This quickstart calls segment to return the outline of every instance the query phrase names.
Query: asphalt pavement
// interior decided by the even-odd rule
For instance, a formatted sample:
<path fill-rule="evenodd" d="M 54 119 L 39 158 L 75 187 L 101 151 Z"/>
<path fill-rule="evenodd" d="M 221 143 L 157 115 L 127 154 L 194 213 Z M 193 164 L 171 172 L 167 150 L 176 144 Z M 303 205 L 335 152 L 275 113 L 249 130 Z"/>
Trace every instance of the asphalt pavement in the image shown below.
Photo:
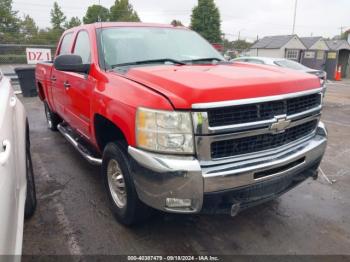
<path fill-rule="evenodd" d="M 185 255 L 214 254 L 218 255 L 229 254 L 350 254 L 350 95 L 350 82 L 329 83 L 325 103 L 323 119 L 329 129 L 329 141 L 326 155 L 322 163 L 320 177 L 315 181 L 310 179 L 281 197 L 266 204 L 247 210 L 232 218 L 226 215 L 176 215 L 157 213 L 146 223 L 130 228 L 124 227 L 115 220 L 108 207 L 99 168 L 89 165 L 59 133 L 49 131 L 46 126 L 43 105 L 38 98 L 22 98 L 28 113 L 31 132 L 32 149 L 38 197 L 38 208 L 33 218 L 25 222 L 23 253 L 29 255 L 38 255 L 73 254 L 77 255 L 98 254 L 113 254 L 166 255 L 170 254 Z"/>

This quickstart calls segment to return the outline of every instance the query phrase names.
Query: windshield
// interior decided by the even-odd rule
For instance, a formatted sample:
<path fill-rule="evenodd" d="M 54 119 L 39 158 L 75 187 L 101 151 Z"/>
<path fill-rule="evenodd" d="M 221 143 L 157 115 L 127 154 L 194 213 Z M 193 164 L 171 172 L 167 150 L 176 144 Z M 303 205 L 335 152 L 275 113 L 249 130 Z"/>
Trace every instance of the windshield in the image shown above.
<path fill-rule="evenodd" d="M 291 60 L 278 60 L 280 61 L 275 61 L 274 63 L 279 66 L 296 70 L 301 70 L 306 71 L 304 70 L 309 70 L 309 68 L 301 64 Z"/>
<path fill-rule="evenodd" d="M 100 38 L 102 48 L 100 52 L 104 58 L 107 68 L 111 68 L 120 64 L 126 64 L 140 61 L 155 60 L 170 59 L 176 61 L 185 61 L 205 59 L 208 58 L 220 60 L 225 60 L 215 48 L 195 32 L 185 29 L 134 27 L 125 27 L 121 28 L 113 28 L 103 29 Z"/>

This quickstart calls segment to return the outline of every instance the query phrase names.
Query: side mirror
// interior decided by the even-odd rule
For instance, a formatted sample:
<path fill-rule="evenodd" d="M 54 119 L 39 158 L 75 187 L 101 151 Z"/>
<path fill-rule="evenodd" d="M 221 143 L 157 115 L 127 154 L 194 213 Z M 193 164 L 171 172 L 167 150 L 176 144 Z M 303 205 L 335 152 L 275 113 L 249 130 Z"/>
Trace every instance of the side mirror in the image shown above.
<path fill-rule="evenodd" d="M 73 72 L 82 73 L 88 74 L 88 73 L 90 69 L 90 64 L 84 64 L 83 65 L 81 56 L 77 55 L 70 54 L 68 55 L 61 55 L 57 56 L 54 60 L 54 67 L 56 70 L 63 71 Z"/>

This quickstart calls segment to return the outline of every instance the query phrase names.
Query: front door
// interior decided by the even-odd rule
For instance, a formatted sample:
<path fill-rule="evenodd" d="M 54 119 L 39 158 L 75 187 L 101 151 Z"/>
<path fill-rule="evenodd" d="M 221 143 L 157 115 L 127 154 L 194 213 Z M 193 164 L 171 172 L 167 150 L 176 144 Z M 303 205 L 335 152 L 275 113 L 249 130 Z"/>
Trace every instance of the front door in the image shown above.
<path fill-rule="evenodd" d="M 77 73 L 67 73 L 67 78 L 65 84 L 64 82 L 65 87 L 67 100 L 66 103 L 67 116 L 72 127 L 74 128 L 81 134 L 87 138 L 90 138 L 90 129 L 91 125 L 90 120 L 90 105 L 91 95 L 95 86 L 96 82 L 94 78 L 87 74 Z M 91 54 L 90 41 L 89 36 L 87 31 L 81 30 L 77 35 L 73 50 L 73 54 L 81 56 L 83 64 L 91 64 Z"/>
<path fill-rule="evenodd" d="M 16 163 L 15 158 L 16 146 L 14 125 L 16 124 L 15 109 L 17 99 L 14 94 L 7 79 L 0 80 L 0 208 L 1 212 L 0 227 L 0 254 L 5 254 L 13 252 L 16 244 L 17 223 L 18 219 L 19 203 L 17 186 L 19 179 L 17 167 L 20 163 Z"/>

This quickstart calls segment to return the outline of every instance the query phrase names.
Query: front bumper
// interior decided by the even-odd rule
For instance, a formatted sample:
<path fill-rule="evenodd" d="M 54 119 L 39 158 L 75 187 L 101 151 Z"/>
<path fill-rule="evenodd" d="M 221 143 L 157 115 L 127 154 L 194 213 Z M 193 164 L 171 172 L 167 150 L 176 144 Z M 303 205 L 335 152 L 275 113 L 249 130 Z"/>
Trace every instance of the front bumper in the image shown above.
<path fill-rule="evenodd" d="M 324 126 L 320 121 L 315 137 L 277 154 L 273 157 L 266 158 L 262 157 L 258 159 L 221 164 L 203 165 L 194 157 L 171 156 L 152 153 L 137 149 L 130 146 L 128 150 L 132 161 L 132 173 L 138 195 L 141 201 L 156 209 L 169 212 L 182 213 L 197 213 L 209 206 L 213 202 L 215 207 L 225 201 L 230 205 L 235 205 L 246 207 L 268 200 L 285 192 L 307 178 L 315 175 L 325 151 L 327 142 L 327 132 Z M 184 207 L 169 206 L 166 199 L 184 199 L 192 201 L 190 206 Z"/>

